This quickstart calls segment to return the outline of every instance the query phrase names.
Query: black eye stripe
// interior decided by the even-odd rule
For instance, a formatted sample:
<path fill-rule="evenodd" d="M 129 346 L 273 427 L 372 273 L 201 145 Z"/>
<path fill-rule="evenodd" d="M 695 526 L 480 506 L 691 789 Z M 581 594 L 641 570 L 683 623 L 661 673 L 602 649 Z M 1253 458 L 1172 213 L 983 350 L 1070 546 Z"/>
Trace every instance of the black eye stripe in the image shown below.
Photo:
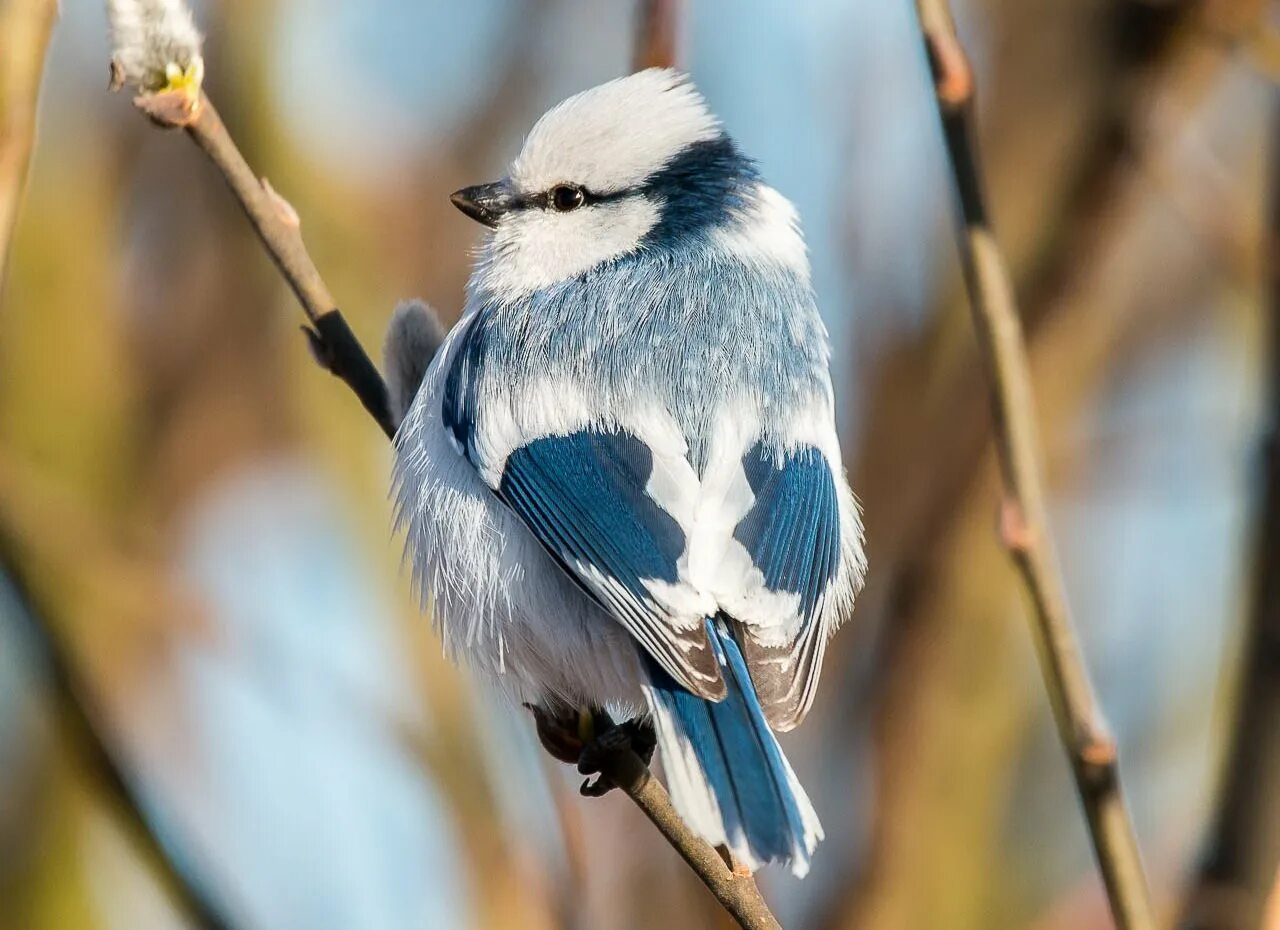
<path fill-rule="evenodd" d="M 601 203 L 606 203 L 620 200 L 639 193 L 637 190 L 622 190 L 605 194 L 601 194 L 593 192 L 584 187 L 578 186 L 583 196 L 582 208 Z M 553 209 L 551 190 L 530 194 L 522 194 L 515 198 L 515 208 L 520 209 L 532 208 L 545 209 Z"/>

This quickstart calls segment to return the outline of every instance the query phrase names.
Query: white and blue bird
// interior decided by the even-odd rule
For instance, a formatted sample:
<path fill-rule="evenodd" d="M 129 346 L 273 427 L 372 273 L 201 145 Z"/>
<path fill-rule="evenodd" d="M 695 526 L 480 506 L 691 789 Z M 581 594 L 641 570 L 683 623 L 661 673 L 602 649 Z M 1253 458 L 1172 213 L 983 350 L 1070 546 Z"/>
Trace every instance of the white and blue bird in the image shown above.
<path fill-rule="evenodd" d="M 684 74 L 655 68 L 603 84 L 565 100 L 538 120 L 505 179 L 455 193 L 454 204 L 487 227 L 464 311 L 407 402 L 397 440 L 396 497 L 413 571 L 450 654 L 491 675 L 518 700 L 549 711 L 595 706 L 651 719 L 673 801 L 692 828 L 751 868 L 780 861 L 803 877 L 822 832 L 818 817 L 773 734 L 796 727 L 812 704 L 826 644 L 853 602 L 865 570 L 859 510 L 845 478 L 836 434 L 828 336 L 816 307 L 806 250 L 793 206 L 763 181 Z"/>

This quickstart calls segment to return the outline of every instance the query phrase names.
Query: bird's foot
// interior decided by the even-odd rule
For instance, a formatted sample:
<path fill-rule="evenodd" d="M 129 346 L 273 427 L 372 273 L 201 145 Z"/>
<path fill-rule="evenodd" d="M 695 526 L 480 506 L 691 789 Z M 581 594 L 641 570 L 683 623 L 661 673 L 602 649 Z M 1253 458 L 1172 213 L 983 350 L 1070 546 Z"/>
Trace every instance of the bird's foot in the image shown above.
<path fill-rule="evenodd" d="M 580 794 L 589 797 L 601 797 L 617 786 L 604 772 L 609 757 L 619 752 L 628 751 L 634 752 L 647 767 L 651 761 L 656 747 L 656 734 L 651 723 L 643 719 L 633 719 L 604 728 L 596 737 L 585 745 L 577 763 L 579 773 L 589 776 L 598 775 L 594 782 L 588 778 L 580 787 Z"/>
<path fill-rule="evenodd" d="M 647 766 L 652 759 L 656 746 L 656 735 L 652 726 L 647 720 L 635 719 L 616 724 L 606 710 L 598 708 L 583 709 L 561 708 L 550 709 L 526 703 L 534 717 L 538 737 L 543 746 L 554 758 L 577 767 L 581 775 L 598 776 L 593 782 L 590 777 L 583 782 L 579 792 L 585 797 L 600 797 L 618 786 L 604 773 L 609 757 L 621 751 L 633 750 Z"/>

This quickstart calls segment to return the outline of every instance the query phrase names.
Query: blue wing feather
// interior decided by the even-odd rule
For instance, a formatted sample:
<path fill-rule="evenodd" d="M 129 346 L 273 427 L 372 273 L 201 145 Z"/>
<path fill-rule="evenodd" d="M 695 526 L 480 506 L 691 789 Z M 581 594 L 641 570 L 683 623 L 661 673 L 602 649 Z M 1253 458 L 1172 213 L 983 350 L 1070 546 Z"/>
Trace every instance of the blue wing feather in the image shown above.
<path fill-rule="evenodd" d="M 724 682 L 704 633 L 683 618 L 678 626 L 651 594 L 645 581 L 680 584 L 677 565 L 687 542 L 679 525 L 646 491 L 654 464 L 652 451 L 633 434 L 588 430 L 536 439 L 509 454 L 496 491 L 574 580 L 619 620 L 677 681 L 704 697 L 723 694 Z M 787 722 L 796 706 L 806 705 L 821 650 L 814 648 L 823 597 L 837 575 L 840 556 L 840 513 L 835 481 L 824 455 L 810 446 L 781 456 L 757 443 L 741 459 L 755 501 L 733 532 L 762 574 L 766 590 L 798 594 L 799 634 L 792 646 L 763 648 L 744 635 L 740 640 L 771 720 Z M 475 438 L 480 402 L 477 387 L 488 364 L 490 329 L 486 314 L 478 314 L 462 333 L 447 372 L 442 401 L 442 418 L 463 455 L 479 468 Z"/>
<path fill-rule="evenodd" d="M 593 597 L 614 614 L 672 677 L 701 697 L 720 696 L 723 686 L 718 664 L 702 627 L 679 628 L 649 594 L 645 581 L 679 582 L 677 563 L 687 543 L 680 525 L 645 492 L 653 466 L 652 453 L 642 441 L 628 433 L 585 430 L 568 435 L 539 437 L 508 456 L 497 492 L 567 572 Z"/>
<path fill-rule="evenodd" d="M 799 595 L 800 629 L 792 642 L 784 646 L 764 646 L 751 639 L 750 628 L 737 623 L 738 640 L 770 722 L 783 729 L 793 725 L 808 707 L 816 682 L 825 634 L 820 624 L 825 595 L 838 575 L 841 550 L 841 527 L 839 498 L 830 465 L 818 449 L 809 447 L 793 450 L 780 457 L 758 443 L 743 458 L 743 468 L 755 498 L 751 508 L 735 528 L 734 537 L 744 546 L 762 575 L 766 590 Z"/>
<path fill-rule="evenodd" d="M 743 456 L 744 470 L 756 500 L 735 529 L 734 537 L 744 546 L 763 575 L 767 590 L 800 594 L 802 614 L 806 621 L 813 619 L 822 593 L 837 573 L 840 525 L 834 478 L 824 456 L 812 446 L 791 452 L 780 461 L 760 443 Z"/>

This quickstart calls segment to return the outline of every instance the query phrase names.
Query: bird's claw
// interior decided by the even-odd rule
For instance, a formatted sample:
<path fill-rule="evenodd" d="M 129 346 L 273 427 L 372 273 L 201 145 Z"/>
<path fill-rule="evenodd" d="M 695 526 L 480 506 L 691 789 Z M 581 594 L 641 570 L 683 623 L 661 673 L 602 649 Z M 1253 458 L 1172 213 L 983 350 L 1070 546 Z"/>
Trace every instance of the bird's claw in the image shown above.
<path fill-rule="evenodd" d="M 610 779 L 603 775 L 599 775 L 593 782 L 591 778 L 584 779 L 579 788 L 580 795 L 584 797 L 602 797 L 617 787 Z"/>
<path fill-rule="evenodd" d="M 560 761 L 576 766 L 582 775 L 597 776 L 593 781 L 589 776 L 580 787 L 580 794 L 586 797 L 599 797 L 618 787 L 603 771 L 610 756 L 628 750 L 635 752 L 647 766 L 652 759 L 656 746 L 656 735 L 649 721 L 635 719 L 616 724 L 606 710 L 596 708 L 580 712 L 569 708 L 549 709 L 531 704 L 524 705 L 533 714 L 539 740 L 548 753 Z"/>
<path fill-rule="evenodd" d="M 582 783 L 579 790 L 584 797 L 601 797 L 618 786 L 602 770 L 608 757 L 620 752 L 629 750 L 636 753 L 647 766 L 650 762 L 656 747 L 656 735 L 651 724 L 646 721 L 632 719 L 609 727 L 584 746 L 577 762 L 579 773 L 586 775 L 599 775 L 594 782 L 589 778 Z"/>

